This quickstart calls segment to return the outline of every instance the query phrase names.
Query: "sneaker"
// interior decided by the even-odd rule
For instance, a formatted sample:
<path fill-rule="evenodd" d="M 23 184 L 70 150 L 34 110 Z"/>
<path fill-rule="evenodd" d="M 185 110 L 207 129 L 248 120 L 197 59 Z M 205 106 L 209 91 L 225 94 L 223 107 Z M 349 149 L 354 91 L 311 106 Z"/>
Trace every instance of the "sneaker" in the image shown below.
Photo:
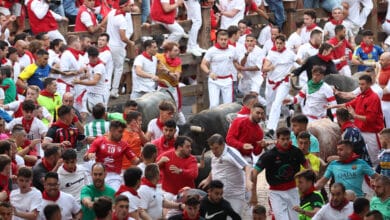
<path fill-rule="evenodd" d="M 186 33 L 185 32 L 182 36 L 182 38 L 188 39 L 189 37 L 190 36 Z"/>
<path fill-rule="evenodd" d="M 119 94 L 117 93 L 111 92 L 110 95 L 111 98 L 115 98 L 115 99 L 119 97 Z"/>
<path fill-rule="evenodd" d="M 268 137 L 270 139 L 274 139 L 274 130 L 270 129 L 265 135 L 265 137 Z"/>
<path fill-rule="evenodd" d="M 187 51 L 185 52 L 190 53 L 193 55 L 198 57 L 202 56 L 202 53 L 198 50 L 194 48 L 187 48 Z"/>

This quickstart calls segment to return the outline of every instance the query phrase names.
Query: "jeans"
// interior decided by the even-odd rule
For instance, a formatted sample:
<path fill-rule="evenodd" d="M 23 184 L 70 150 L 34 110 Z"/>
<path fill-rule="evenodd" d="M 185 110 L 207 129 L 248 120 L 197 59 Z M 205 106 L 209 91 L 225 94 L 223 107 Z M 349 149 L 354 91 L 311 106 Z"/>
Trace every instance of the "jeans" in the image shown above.
<path fill-rule="evenodd" d="M 323 2 L 322 0 L 321 7 L 322 8 L 325 10 L 329 12 L 331 12 L 334 7 L 342 5 L 341 4 L 341 0 L 324 0 Z"/>
<path fill-rule="evenodd" d="M 150 14 L 150 0 L 142 0 L 141 11 L 142 15 L 141 13 L 141 24 L 146 22 Z"/>
<path fill-rule="evenodd" d="M 283 2 L 282 0 L 266 0 L 266 2 L 269 6 L 269 9 L 274 13 L 275 17 L 275 21 L 277 25 L 281 30 L 284 22 L 285 22 L 286 18 L 285 18 Z"/>
<path fill-rule="evenodd" d="M 318 8 L 319 6 L 319 0 L 305 0 L 303 1 L 304 7 L 305 8 Z"/>

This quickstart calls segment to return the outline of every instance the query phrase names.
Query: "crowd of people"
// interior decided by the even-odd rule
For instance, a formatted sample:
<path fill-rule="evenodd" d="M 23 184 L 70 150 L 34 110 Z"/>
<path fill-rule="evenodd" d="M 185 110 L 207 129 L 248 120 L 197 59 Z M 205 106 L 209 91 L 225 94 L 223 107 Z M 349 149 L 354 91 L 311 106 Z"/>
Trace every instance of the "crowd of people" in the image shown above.
<path fill-rule="evenodd" d="M 0 59 L 1 63 L 0 112 L 0 219 L 83 219 L 87 220 L 102 219 L 260 219 L 272 218 L 277 220 L 314 219 L 390 219 L 389 203 L 390 191 L 390 37 L 380 45 L 374 44 L 374 30 L 362 29 L 373 7 L 372 0 L 305 0 L 297 2 L 307 8 L 302 18 L 296 18 L 296 30 L 288 37 L 281 32 L 285 19 L 283 1 L 221 0 L 216 3 L 212 0 L 159 0 L 136 2 L 132 0 L 50 0 L 34 0 L 16 1 L 2 0 L 0 4 Z M 191 155 L 195 140 L 181 134 L 179 130 L 186 120 L 182 111 L 182 98 L 180 87 L 182 81 L 181 38 L 187 38 L 186 52 L 201 58 L 200 69 L 207 76 L 210 109 L 224 103 L 231 103 L 243 95 L 241 109 L 232 121 L 225 137 L 220 134 L 209 134 L 207 142 L 211 157 L 210 165 L 206 165 L 204 155 Z M 171 33 L 161 44 L 147 37 L 142 43 L 143 50 L 134 59 L 132 65 L 132 92 L 122 112 L 107 112 L 109 100 L 118 98 L 127 48 L 136 44 L 131 40 L 134 30 L 131 13 L 141 13 L 142 25 L 161 24 Z M 158 118 L 150 119 L 146 132 L 141 129 L 143 115 L 138 108 L 137 98 L 160 89 L 170 91 L 173 100 L 160 100 Z M 324 146 L 308 129 L 308 124 L 327 119 L 339 126 L 337 146 Z M 209 48 L 201 48 L 198 43 L 198 33 L 202 24 L 201 5 L 212 6 L 210 37 L 214 44 Z M 269 210 L 258 201 L 258 175 L 264 170 L 268 186 Z M 257 37 L 252 31 L 251 24 L 243 18 L 249 13 L 256 13 L 268 20 Z M 61 20 L 74 24 L 74 32 L 87 32 L 97 37 L 96 43 L 87 35 L 62 35 L 57 28 Z M 177 12 L 183 5 L 193 25 L 187 34 L 176 20 Z M 317 25 L 316 7 L 320 5 L 332 15 L 323 27 Z M 291 80 L 296 77 L 301 87 L 296 96 L 290 95 Z M 353 79 L 359 84 L 355 91 L 345 91 L 342 86 Z M 342 87 L 334 87 L 323 81 L 331 73 Z M 381 27 L 389 35 L 390 11 Z M 334 148 L 335 155 L 320 158 L 326 148 Z M 205 179 L 195 182 L 202 171 L 211 169 Z M 280 125 L 282 115 L 289 118 L 287 127 Z M 23 30 L 26 16 L 31 32 Z M 336 98 L 344 99 L 346 103 L 337 103 Z M 274 13 L 274 18 L 270 18 L 267 10 Z M 265 95 L 261 92 L 265 82 Z M 301 113 L 295 110 L 300 106 Z"/>

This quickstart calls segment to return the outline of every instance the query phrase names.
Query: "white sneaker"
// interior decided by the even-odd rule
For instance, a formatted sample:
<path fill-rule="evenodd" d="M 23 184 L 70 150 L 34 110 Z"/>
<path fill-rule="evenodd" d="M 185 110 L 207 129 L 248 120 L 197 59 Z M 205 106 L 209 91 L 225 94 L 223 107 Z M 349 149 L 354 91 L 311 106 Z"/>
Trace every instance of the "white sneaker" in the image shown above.
<path fill-rule="evenodd" d="M 189 37 L 190 36 L 186 33 L 185 32 L 182 36 L 183 38 L 188 39 Z"/>
<path fill-rule="evenodd" d="M 114 98 L 118 98 L 119 96 L 119 94 L 114 92 L 110 92 L 110 97 Z"/>
<path fill-rule="evenodd" d="M 187 51 L 185 52 L 190 53 L 193 55 L 198 57 L 203 55 L 202 54 L 199 50 L 198 50 L 194 48 L 187 48 Z"/>

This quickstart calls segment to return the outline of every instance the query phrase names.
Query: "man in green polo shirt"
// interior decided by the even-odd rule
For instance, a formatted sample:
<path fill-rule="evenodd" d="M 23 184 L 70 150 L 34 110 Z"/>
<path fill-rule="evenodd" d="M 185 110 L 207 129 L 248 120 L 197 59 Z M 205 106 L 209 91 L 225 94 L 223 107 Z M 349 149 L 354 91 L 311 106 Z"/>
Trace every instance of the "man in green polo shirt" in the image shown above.
<path fill-rule="evenodd" d="M 390 219 L 390 179 L 389 177 L 380 175 L 380 176 L 375 179 L 373 187 L 376 195 L 371 199 L 370 206 L 370 210 L 377 210 L 381 212 L 383 216 L 383 219 L 388 220 Z"/>
<path fill-rule="evenodd" d="M 84 129 L 86 137 L 94 137 L 101 136 L 108 132 L 110 123 L 109 122 L 105 120 L 105 116 L 106 112 L 105 107 L 103 103 L 99 103 L 92 107 L 92 114 L 94 118 L 94 120 L 93 120 L 84 126 Z"/>
<path fill-rule="evenodd" d="M 93 210 L 93 205 L 95 200 L 102 196 L 106 196 L 112 199 L 114 199 L 115 190 L 105 184 L 106 171 L 103 164 L 99 163 L 95 163 L 92 167 L 91 176 L 92 176 L 93 184 L 84 186 L 81 191 L 80 199 L 82 204 L 82 211 L 83 215 L 82 220 L 88 220 L 95 219 L 95 214 Z"/>
<path fill-rule="evenodd" d="M 57 114 L 56 111 L 62 104 L 62 100 L 60 95 L 56 92 L 57 90 L 57 84 L 56 79 L 52 78 L 48 77 L 50 78 L 45 78 L 43 82 L 44 88 L 40 93 L 38 98 L 37 100 L 40 106 L 42 106 L 46 108 L 54 119 L 55 122 L 57 118 Z"/>
<path fill-rule="evenodd" d="M 109 113 L 108 112 L 106 117 L 108 121 L 112 121 L 114 120 L 121 121 L 121 122 L 126 124 L 126 114 L 130 113 L 128 112 L 136 111 L 138 110 L 138 106 L 137 102 L 133 100 L 130 100 L 126 102 L 123 111 L 123 113 L 117 112 Z"/>

